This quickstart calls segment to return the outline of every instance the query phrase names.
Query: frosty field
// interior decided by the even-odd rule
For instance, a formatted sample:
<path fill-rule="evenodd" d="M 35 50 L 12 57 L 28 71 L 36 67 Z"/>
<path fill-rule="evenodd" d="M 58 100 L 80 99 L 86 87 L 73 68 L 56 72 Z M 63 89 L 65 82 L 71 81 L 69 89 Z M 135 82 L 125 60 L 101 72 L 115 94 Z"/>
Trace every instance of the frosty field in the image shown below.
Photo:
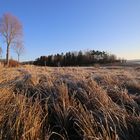
<path fill-rule="evenodd" d="M 140 67 L 123 67 L 119 66 L 101 67 L 60 67 L 55 68 L 47 67 L 23 66 L 22 67 L 12 68 L 7 68 L 1 67 L 0 70 L 0 139 L 5 140 L 59 140 L 63 139 L 70 140 L 138 140 L 140 139 L 140 87 Z"/>

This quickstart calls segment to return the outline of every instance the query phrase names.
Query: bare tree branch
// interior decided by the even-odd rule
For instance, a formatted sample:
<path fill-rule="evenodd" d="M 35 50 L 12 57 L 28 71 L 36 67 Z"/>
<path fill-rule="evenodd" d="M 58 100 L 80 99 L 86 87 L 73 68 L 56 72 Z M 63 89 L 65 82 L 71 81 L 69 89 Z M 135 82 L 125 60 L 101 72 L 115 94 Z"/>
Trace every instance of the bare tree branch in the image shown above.
<path fill-rule="evenodd" d="M 22 42 L 21 41 L 19 42 L 15 42 L 13 46 L 13 48 L 18 57 L 18 63 L 20 61 L 20 57 L 25 51 L 25 49 Z"/>

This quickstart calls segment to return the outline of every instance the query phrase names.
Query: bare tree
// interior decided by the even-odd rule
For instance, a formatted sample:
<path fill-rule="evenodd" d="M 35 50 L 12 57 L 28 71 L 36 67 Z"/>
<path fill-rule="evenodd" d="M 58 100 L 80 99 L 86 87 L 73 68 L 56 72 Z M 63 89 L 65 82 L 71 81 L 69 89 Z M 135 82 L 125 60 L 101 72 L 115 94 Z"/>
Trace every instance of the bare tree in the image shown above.
<path fill-rule="evenodd" d="M 22 34 L 22 26 L 19 20 L 14 16 L 8 13 L 6 14 L 4 14 L 0 20 L 0 32 L 3 37 L 5 42 L 7 46 L 6 58 L 6 62 L 8 66 L 9 64 L 9 58 L 10 48 L 11 44 L 18 41 L 19 40 L 21 40 Z"/>
<path fill-rule="evenodd" d="M 13 48 L 18 57 L 18 63 L 20 60 L 21 53 L 22 55 L 24 52 L 24 47 L 22 42 L 18 42 L 14 43 L 14 44 Z"/>
<path fill-rule="evenodd" d="M 2 48 L 0 46 L 0 58 L 2 58 Z"/>

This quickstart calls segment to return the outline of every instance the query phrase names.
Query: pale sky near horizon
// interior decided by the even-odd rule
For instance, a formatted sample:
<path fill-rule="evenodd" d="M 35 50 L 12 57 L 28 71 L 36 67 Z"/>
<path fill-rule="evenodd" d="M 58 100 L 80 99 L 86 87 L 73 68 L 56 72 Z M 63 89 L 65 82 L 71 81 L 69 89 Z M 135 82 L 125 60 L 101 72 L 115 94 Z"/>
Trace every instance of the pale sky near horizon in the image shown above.
<path fill-rule="evenodd" d="M 23 60 L 33 60 L 43 55 L 55 54 L 58 53 L 71 51 L 88 50 L 92 49 L 102 51 L 106 51 L 115 54 L 119 57 L 127 59 L 140 59 L 140 0 L 0 0 L 0 17 L 5 13 L 9 12 L 17 17 L 21 22 L 23 26 L 24 38 L 24 43 L 26 50 L 25 54 L 20 58 Z M 5 49 L 6 47 L 2 40 L 0 35 L 0 45 L 3 49 L 3 57 L 5 57 Z M 11 51 L 11 56 L 16 59 L 16 55 Z"/>

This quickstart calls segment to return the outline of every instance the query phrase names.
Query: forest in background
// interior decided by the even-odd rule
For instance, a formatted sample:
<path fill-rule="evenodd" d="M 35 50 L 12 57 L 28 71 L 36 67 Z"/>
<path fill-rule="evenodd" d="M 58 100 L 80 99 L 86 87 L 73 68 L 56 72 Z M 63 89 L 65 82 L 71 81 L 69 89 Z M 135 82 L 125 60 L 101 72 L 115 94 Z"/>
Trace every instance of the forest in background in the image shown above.
<path fill-rule="evenodd" d="M 34 65 L 45 66 L 90 66 L 98 63 L 99 64 L 115 63 L 118 62 L 125 62 L 125 60 L 118 59 L 116 55 L 107 53 L 108 52 L 102 51 L 88 50 L 90 51 L 82 52 L 84 51 L 74 52 L 68 52 L 64 54 L 64 53 L 52 55 L 44 56 L 42 56 L 36 59 L 33 63 Z"/>

